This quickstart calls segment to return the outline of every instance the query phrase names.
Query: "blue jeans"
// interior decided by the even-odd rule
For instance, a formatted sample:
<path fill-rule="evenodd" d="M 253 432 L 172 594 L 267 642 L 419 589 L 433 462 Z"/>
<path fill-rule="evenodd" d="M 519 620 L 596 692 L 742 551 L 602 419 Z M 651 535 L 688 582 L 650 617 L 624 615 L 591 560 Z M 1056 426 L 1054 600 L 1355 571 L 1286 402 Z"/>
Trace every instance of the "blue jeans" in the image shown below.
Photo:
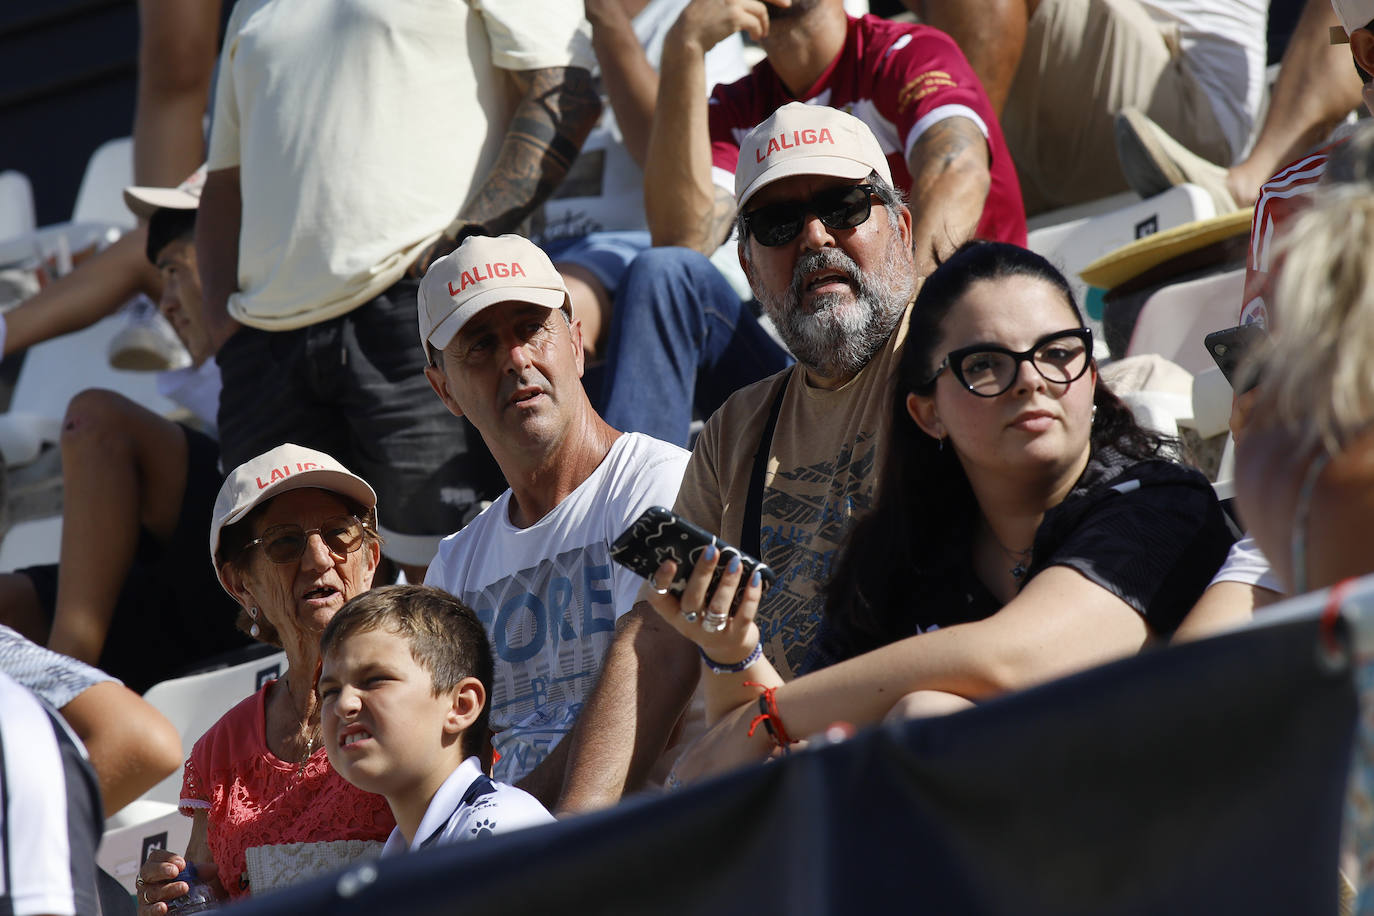
<path fill-rule="evenodd" d="M 653 248 L 635 258 L 617 290 L 604 362 L 600 411 L 605 420 L 618 430 L 639 432 L 686 446 L 694 407 L 704 418 L 716 410 L 735 390 L 789 367 L 795 360 L 765 330 L 714 265 L 700 253 L 684 248 Z"/>

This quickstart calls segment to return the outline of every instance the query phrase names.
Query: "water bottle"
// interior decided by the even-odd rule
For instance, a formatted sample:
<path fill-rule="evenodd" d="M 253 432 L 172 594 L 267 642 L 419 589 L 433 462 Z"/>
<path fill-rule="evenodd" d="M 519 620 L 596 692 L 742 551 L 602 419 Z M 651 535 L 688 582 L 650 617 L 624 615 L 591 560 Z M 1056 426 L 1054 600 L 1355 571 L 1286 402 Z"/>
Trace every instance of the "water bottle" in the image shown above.
<path fill-rule="evenodd" d="M 187 893 L 168 902 L 169 913 L 186 914 L 202 913 L 216 908 L 218 904 L 217 898 L 209 885 L 200 879 L 194 864 L 189 862 L 186 868 L 174 880 L 187 882 L 189 889 Z"/>

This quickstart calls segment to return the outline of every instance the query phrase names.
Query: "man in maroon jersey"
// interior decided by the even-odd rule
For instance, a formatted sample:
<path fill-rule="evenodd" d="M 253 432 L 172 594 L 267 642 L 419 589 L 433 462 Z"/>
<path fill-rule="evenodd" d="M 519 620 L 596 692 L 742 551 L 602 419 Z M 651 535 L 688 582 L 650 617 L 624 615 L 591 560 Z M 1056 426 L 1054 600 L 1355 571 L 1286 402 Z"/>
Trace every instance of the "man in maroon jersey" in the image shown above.
<path fill-rule="evenodd" d="M 1025 245 L 1025 217 L 1015 171 L 995 114 L 981 84 L 952 38 L 934 28 L 871 17 L 848 17 L 840 0 L 694 0 L 682 12 L 665 45 L 660 74 L 660 88 L 646 171 L 645 205 L 655 244 L 676 244 L 710 253 L 725 238 L 734 215 L 733 176 L 741 136 L 792 100 L 840 108 L 864 121 L 879 140 L 897 186 L 909 195 L 918 275 L 928 275 L 936 260 L 973 236 Z M 705 103 L 703 56 L 719 41 L 742 28 L 758 41 L 768 56 L 745 79 L 718 88 Z"/>

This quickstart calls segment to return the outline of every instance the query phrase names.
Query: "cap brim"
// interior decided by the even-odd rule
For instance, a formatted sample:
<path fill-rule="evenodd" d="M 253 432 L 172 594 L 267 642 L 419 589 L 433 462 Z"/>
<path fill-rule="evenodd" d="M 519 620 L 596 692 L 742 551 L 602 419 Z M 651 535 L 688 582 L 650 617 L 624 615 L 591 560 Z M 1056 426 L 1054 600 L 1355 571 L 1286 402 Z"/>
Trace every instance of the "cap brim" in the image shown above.
<path fill-rule="evenodd" d="M 464 302 L 462 306 L 454 310 L 435 326 L 426 340 L 439 350 L 443 350 L 466 323 L 487 307 L 503 302 L 527 302 L 553 309 L 563 309 L 571 320 L 572 314 L 571 304 L 566 291 L 541 287 L 504 286 L 485 291 Z"/>
<path fill-rule="evenodd" d="M 360 478 L 354 475 L 330 469 L 315 469 L 294 474 L 261 490 L 251 502 L 236 508 L 216 521 L 214 525 L 210 547 L 212 562 L 217 555 L 222 531 L 227 527 L 241 520 L 252 510 L 266 501 L 282 493 L 301 488 L 314 487 L 350 498 L 367 508 L 375 508 L 377 501 L 376 494 L 372 487 Z M 217 576 L 219 571 L 216 563 Z"/>
<path fill-rule="evenodd" d="M 1080 276 L 1088 285 L 1104 289 L 1112 289 L 1173 258 L 1248 231 L 1252 215 L 1250 211 L 1242 209 L 1216 217 L 1187 223 L 1162 232 L 1156 233 L 1130 243 L 1095 260 L 1080 271 Z"/>
<path fill-rule="evenodd" d="M 199 198 L 185 191 L 174 188 L 132 186 L 124 189 L 123 195 L 127 208 L 137 216 L 145 218 L 151 217 L 152 213 L 159 209 L 196 210 L 199 205 Z"/>
<path fill-rule="evenodd" d="M 872 165 L 846 157 L 816 155 L 793 158 L 784 163 L 766 170 L 755 178 L 738 196 L 737 206 L 742 208 L 755 193 L 773 182 L 797 175 L 812 175 L 850 179 L 866 179 L 875 169 Z"/>

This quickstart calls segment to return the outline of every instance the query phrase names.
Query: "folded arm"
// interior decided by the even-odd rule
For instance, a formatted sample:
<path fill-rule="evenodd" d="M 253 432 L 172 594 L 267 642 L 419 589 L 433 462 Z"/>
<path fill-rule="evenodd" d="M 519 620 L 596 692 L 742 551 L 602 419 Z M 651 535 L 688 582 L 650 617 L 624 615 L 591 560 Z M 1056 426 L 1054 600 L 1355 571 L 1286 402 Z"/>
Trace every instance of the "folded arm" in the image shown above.
<path fill-rule="evenodd" d="M 1144 618 L 1119 598 L 1067 567 L 1053 567 L 1036 576 L 1019 595 L 991 617 L 907 638 L 776 687 L 775 700 L 788 732 L 796 739 L 814 735 L 838 720 L 860 727 L 880 721 L 901 698 L 918 690 L 937 690 L 977 702 L 1135 653 L 1149 636 Z M 757 713 L 758 690 L 745 681 L 777 684 L 772 668 L 764 660 L 736 674 L 714 674 L 706 682 L 709 709 L 721 717 L 709 732 L 688 751 L 677 771 L 686 780 L 765 758 L 772 748 L 762 728 L 750 739 L 746 734 L 749 722 Z M 757 640 L 752 597 L 747 591 L 735 616 L 720 637 L 697 636 L 699 624 L 680 624 L 679 631 L 706 645 L 704 650 L 722 663 L 744 658 Z M 722 589 L 731 584 L 722 576 Z"/>

